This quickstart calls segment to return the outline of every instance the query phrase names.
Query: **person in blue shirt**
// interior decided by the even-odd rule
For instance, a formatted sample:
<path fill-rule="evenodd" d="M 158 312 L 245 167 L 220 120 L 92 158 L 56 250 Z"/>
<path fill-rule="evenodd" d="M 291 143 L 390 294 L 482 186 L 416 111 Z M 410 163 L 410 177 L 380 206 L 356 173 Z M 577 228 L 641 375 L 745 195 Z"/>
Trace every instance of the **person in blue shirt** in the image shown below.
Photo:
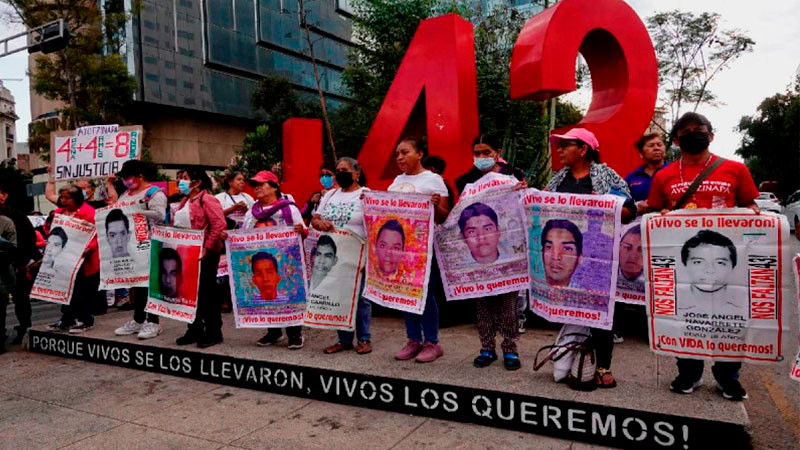
<path fill-rule="evenodd" d="M 652 180 L 657 172 L 666 166 L 665 162 L 666 148 L 663 136 L 658 133 L 648 133 L 641 137 L 635 144 L 644 163 L 624 178 L 630 189 L 633 200 L 636 202 L 638 214 L 643 214 L 647 209 L 646 203 L 650 190 Z"/>

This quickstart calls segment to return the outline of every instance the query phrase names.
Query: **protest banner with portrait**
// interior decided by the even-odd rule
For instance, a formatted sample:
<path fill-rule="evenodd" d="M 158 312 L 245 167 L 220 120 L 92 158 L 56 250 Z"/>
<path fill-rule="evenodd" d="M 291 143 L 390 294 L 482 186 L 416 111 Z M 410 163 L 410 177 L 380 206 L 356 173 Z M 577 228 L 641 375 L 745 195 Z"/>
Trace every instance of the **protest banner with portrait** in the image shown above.
<path fill-rule="evenodd" d="M 461 197 L 443 224 L 436 227 L 435 252 L 440 270 L 447 300 L 457 300 L 496 295 L 527 289 L 529 285 L 526 238 L 523 214 L 519 204 L 521 192 L 511 190 L 519 181 L 514 177 L 491 172 L 479 180 L 465 187 Z"/>
<path fill-rule="evenodd" d="M 366 282 L 363 296 L 385 307 L 420 314 L 424 310 L 431 267 L 433 240 L 433 206 L 430 195 L 376 191 L 364 192 L 363 202 L 364 218 L 367 235 L 367 245 Z"/>
<path fill-rule="evenodd" d="M 355 327 L 355 314 L 361 289 L 362 275 L 365 264 L 365 244 L 362 238 L 351 232 L 341 229 L 328 232 L 310 231 L 304 242 L 306 267 L 309 283 L 307 307 L 304 325 L 310 327 L 354 331 Z"/>
<path fill-rule="evenodd" d="M 203 254 L 204 231 L 198 230 L 173 228 L 164 226 L 156 226 L 152 228 L 151 239 L 150 269 L 147 312 L 181 321 L 190 323 L 194 321 L 196 316 L 200 274 L 200 259 Z"/>
<path fill-rule="evenodd" d="M 99 289 L 109 289 L 139 287 L 147 287 L 149 282 L 150 268 L 150 249 L 151 245 L 147 218 L 141 212 L 141 207 L 136 204 L 124 205 L 118 204 L 96 210 L 96 221 L 98 232 L 98 242 L 100 261 L 100 282 Z"/>
<path fill-rule="evenodd" d="M 141 153 L 142 131 L 142 126 L 97 125 L 84 127 L 75 130 L 51 132 L 51 160 L 54 164 L 54 176 L 57 181 L 81 178 L 100 178 L 112 175 L 119 171 L 124 162 L 131 159 L 138 159 Z"/>
<path fill-rule="evenodd" d="M 255 229 L 229 231 L 226 247 L 232 303 L 237 328 L 275 328 L 302 325 L 306 310 L 306 300 L 307 286 L 303 246 L 300 235 L 291 227 L 270 227 Z"/>
<path fill-rule="evenodd" d="M 798 314 L 798 318 L 800 321 L 800 254 L 796 254 L 793 260 L 792 271 L 794 275 L 796 290 L 795 302 L 797 303 Z M 798 348 L 797 354 L 791 367 L 790 373 L 790 377 L 796 381 L 800 381 L 800 349 Z M 800 329 L 798 327 L 798 345 L 800 348 Z"/>
<path fill-rule="evenodd" d="M 39 271 L 32 287 L 30 297 L 60 304 L 69 304 L 71 300 L 76 277 L 83 263 L 83 253 L 96 233 L 95 224 L 62 214 L 56 214 L 53 219 L 44 254 Z"/>
<path fill-rule="evenodd" d="M 641 231 L 641 220 L 637 219 L 633 222 L 622 227 L 618 253 L 619 257 L 619 269 L 617 279 L 616 301 L 637 305 L 645 306 L 645 278 Z"/>
<path fill-rule="evenodd" d="M 589 195 L 548 192 L 529 189 L 523 192 L 522 201 L 528 234 L 531 310 L 549 321 L 611 330 L 613 323 L 618 267 L 619 234 L 623 197 L 611 195 Z"/>
<path fill-rule="evenodd" d="M 720 209 L 716 210 L 681 210 L 664 215 L 652 213 L 644 217 L 642 230 L 647 278 L 645 282 L 650 345 L 654 352 L 673 356 L 730 361 L 774 362 L 782 360 L 788 309 L 783 304 L 783 298 L 791 298 L 790 286 L 791 282 L 788 225 L 785 217 L 766 213 L 755 215 L 748 209 Z"/>

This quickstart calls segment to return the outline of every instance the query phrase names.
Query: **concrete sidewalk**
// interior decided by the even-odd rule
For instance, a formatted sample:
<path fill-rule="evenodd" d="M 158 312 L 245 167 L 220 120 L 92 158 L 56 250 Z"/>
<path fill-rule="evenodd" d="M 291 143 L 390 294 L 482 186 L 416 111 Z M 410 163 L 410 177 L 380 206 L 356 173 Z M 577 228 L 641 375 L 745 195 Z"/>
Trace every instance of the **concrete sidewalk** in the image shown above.
<path fill-rule="evenodd" d="M 603 448 L 530 434 L 343 405 L 222 386 L 199 381 L 13 350 L 0 358 L 0 449 L 46 449 L 55 448 L 106 449 L 110 448 L 131 449 L 191 448 L 196 449 L 254 448 L 359 448 L 382 449 L 439 448 L 477 449 L 496 448 L 576 449 Z"/>

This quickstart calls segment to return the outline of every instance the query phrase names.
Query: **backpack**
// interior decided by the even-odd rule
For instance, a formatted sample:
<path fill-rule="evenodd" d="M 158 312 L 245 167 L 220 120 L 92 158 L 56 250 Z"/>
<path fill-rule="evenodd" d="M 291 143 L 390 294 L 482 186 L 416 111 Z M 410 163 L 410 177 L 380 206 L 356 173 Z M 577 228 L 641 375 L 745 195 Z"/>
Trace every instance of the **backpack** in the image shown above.
<path fill-rule="evenodd" d="M 159 192 L 164 192 L 157 186 L 151 186 L 146 192 L 144 198 L 145 202 L 149 202 L 152 197 Z M 165 210 L 164 225 L 170 225 L 171 213 L 170 208 L 168 204 Z"/>

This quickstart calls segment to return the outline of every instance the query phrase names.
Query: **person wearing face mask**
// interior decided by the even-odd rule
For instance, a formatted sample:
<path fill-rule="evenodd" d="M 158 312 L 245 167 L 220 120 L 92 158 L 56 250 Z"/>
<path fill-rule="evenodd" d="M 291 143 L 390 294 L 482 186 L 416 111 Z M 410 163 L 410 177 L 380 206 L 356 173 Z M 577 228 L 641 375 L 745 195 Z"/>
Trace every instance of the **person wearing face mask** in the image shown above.
<path fill-rule="evenodd" d="M 754 200 L 759 194 L 748 169 L 744 164 L 722 158 L 711 153 L 709 148 L 714 139 L 713 129 L 709 120 L 701 114 L 690 112 L 680 117 L 674 125 L 670 135 L 674 143 L 681 148 L 681 156 L 679 161 L 658 172 L 653 180 L 648 202 L 649 209 L 664 212 L 680 209 L 742 207 L 749 208 L 759 215 L 760 211 Z M 741 363 L 717 361 L 711 369 L 725 399 L 740 401 L 747 398 L 747 394 L 738 379 Z M 679 373 L 670 386 L 670 390 L 677 393 L 688 394 L 701 385 L 704 364 L 702 360 L 678 358 L 677 363 Z M 692 193 L 689 189 L 699 178 L 700 182 Z"/>
<path fill-rule="evenodd" d="M 151 185 L 150 181 L 155 178 L 157 170 L 153 165 L 139 160 L 130 160 L 125 162 L 117 175 L 126 187 L 126 191 L 120 196 L 115 204 L 120 207 L 131 205 L 138 205 L 148 222 L 148 232 L 153 226 L 163 224 L 166 218 L 167 196 L 161 189 L 156 186 Z M 148 296 L 148 287 L 133 287 L 129 292 L 133 299 L 134 307 L 133 318 L 114 331 L 116 335 L 123 336 L 137 334 L 138 339 L 150 339 L 158 336 L 161 332 L 158 315 L 145 313 Z"/>
<path fill-rule="evenodd" d="M 338 228 L 350 231 L 366 240 L 366 232 L 364 224 L 361 196 L 368 188 L 361 186 L 362 169 L 357 160 L 345 156 L 337 162 L 335 178 L 339 188 L 328 191 L 321 200 L 318 212 L 311 221 L 312 227 L 323 232 L 330 231 Z M 360 294 L 356 312 L 356 332 L 338 331 L 338 342 L 324 350 L 327 355 L 347 350 L 355 349 L 357 354 L 366 354 L 372 352 L 370 331 L 371 313 L 371 302 Z M 353 346 L 354 334 L 357 339 L 357 346 Z M 361 291 L 363 289 L 364 277 L 362 277 Z"/>
<path fill-rule="evenodd" d="M 459 193 L 463 192 L 466 185 L 477 181 L 489 172 L 495 172 L 500 174 L 513 176 L 519 180 L 518 188 L 522 188 L 527 187 L 524 172 L 518 168 L 501 160 L 500 158 L 502 151 L 500 138 L 492 133 L 484 133 L 474 139 L 472 150 L 474 165 L 468 172 L 456 179 L 456 187 Z"/>
<path fill-rule="evenodd" d="M 320 173 L 320 183 L 323 188 L 320 191 L 313 193 L 301 210 L 301 213 L 305 223 L 310 224 L 312 219 L 319 211 L 319 207 L 322 197 L 330 191 L 338 188 L 339 186 L 336 181 L 334 172 L 323 166 Z"/>
<path fill-rule="evenodd" d="M 179 180 L 179 189 L 184 196 L 173 218 L 173 227 L 204 231 L 203 254 L 200 264 L 200 276 L 197 300 L 197 308 L 195 321 L 189 325 L 185 334 L 176 340 L 176 345 L 183 346 L 196 343 L 199 348 L 207 348 L 222 342 L 221 298 L 216 295 L 216 277 L 220 256 L 224 249 L 226 223 L 222 207 L 217 199 L 208 192 L 211 187 L 211 180 L 204 170 L 197 168 L 192 168 L 187 170 L 189 180 Z"/>

